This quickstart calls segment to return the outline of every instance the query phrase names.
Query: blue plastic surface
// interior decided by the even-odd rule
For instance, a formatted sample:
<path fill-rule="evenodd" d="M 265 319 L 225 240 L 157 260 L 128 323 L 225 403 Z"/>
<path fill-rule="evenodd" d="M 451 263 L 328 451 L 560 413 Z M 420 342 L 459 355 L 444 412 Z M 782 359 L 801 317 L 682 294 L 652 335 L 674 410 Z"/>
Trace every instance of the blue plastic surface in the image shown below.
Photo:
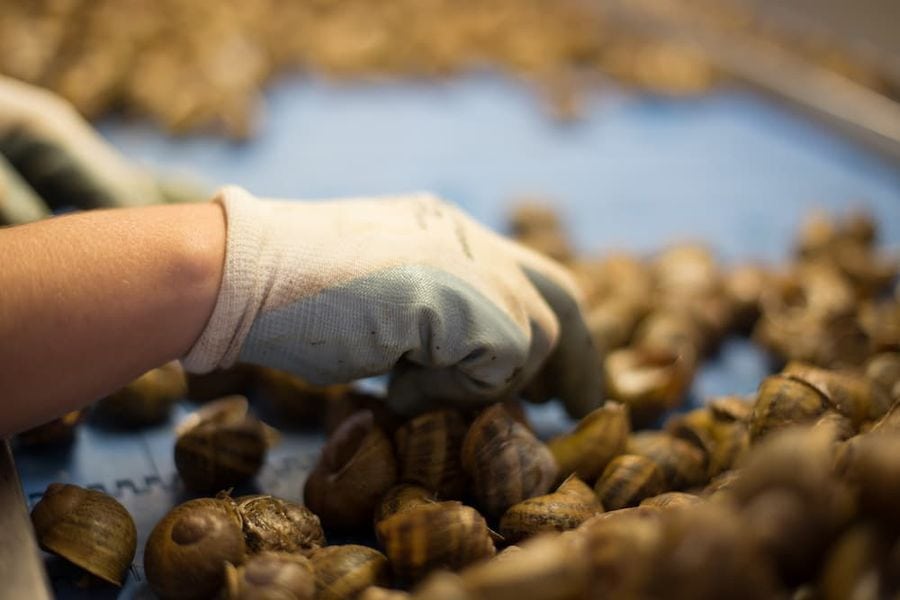
<path fill-rule="evenodd" d="M 884 241 L 896 247 L 900 241 L 900 170 L 824 129 L 746 92 L 726 91 L 695 100 L 646 99 L 611 90 L 587 99 L 584 121 L 562 125 L 547 118 L 538 99 L 517 83 L 486 76 L 474 76 L 443 84 L 330 85 L 319 81 L 289 80 L 276 85 L 269 95 L 267 124 L 257 139 L 242 146 L 211 138 L 172 139 L 146 125 L 107 121 L 100 129 L 125 154 L 156 168 L 200 177 L 212 186 L 235 182 L 260 195 L 304 198 L 390 193 L 427 188 L 455 201 L 487 224 L 500 228 L 512 196 L 545 194 L 556 199 L 581 250 L 620 248 L 649 252 L 677 239 L 700 238 L 712 244 L 724 260 L 783 260 L 799 220 L 814 206 L 840 211 L 861 200 L 877 214 Z M 143 542 L 156 520 L 184 496 L 177 483 L 172 456 L 173 438 L 170 424 L 137 435 L 105 432 L 85 425 L 71 451 L 47 455 L 17 454 L 26 494 L 33 503 L 50 481 L 67 481 L 99 487 L 118 496 L 138 520 L 140 548 L 122 598 L 149 597 L 140 566 Z M 691 402 L 715 394 L 752 392 L 767 370 L 766 357 L 745 340 L 731 340 L 695 380 Z M 287 432 L 257 481 L 259 489 L 299 500 L 302 482 L 322 440 L 321 434 Z M 79 591 L 67 583 L 71 573 L 56 562 L 47 562 L 61 598 L 116 597 L 116 590 Z M 547 435 L 568 423 L 559 406 L 548 404 L 532 410 L 538 430 Z"/>

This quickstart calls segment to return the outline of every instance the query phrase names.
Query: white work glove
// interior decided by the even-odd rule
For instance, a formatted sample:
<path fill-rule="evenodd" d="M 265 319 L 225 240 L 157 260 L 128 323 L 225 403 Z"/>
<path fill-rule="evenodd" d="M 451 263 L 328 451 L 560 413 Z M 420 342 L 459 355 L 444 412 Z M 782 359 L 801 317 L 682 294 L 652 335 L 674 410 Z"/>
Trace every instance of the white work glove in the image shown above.
<path fill-rule="evenodd" d="M 579 309 L 577 288 L 562 266 L 486 229 L 453 206 L 427 194 L 385 198 L 306 202 L 256 199 L 240 187 L 222 189 L 215 200 L 224 207 L 227 220 L 227 245 L 222 286 L 209 324 L 183 361 L 189 371 L 205 372 L 241 361 L 287 370 L 319 385 L 341 382 L 393 372 L 387 400 L 396 411 L 409 414 L 440 405 L 468 407 L 517 394 L 546 364 L 551 387 L 541 386 L 544 394 L 560 397 L 574 416 L 582 416 L 602 401 L 600 363 Z"/>

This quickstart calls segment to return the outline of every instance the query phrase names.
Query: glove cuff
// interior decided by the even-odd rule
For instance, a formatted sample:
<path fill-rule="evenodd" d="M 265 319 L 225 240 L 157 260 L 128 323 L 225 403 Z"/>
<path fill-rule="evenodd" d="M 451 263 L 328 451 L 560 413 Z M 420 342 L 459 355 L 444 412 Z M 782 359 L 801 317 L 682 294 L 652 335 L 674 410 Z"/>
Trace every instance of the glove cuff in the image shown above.
<path fill-rule="evenodd" d="M 268 207 L 245 190 L 235 186 L 229 186 L 219 190 L 213 201 L 223 206 L 226 218 L 226 250 L 222 282 L 213 312 L 202 334 L 182 360 L 185 370 L 195 373 L 205 373 L 218 368 L 228 368 L 237 361 L 242 345 L 253 323 L 265 296 L 265 283 L 268 279 L 259 272 L 269 246 L 264 226 Z"/>

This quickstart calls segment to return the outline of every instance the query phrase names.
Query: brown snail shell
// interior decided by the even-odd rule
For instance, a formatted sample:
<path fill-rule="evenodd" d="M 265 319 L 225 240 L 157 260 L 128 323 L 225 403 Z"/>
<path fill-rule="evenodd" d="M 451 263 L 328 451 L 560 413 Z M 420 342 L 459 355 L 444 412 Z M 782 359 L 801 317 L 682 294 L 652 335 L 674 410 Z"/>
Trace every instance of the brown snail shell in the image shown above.
<path fill-rule="evenodd" d="M 707 405 L 715 420 L 721 422 L 748 422 L 751 416 L 755 399 L 749 399 L 741 396 L 730 395 L 728 396 L 719 396 L 711 399 Z"/>
<path fill-rule="evenodd" d="M 401 590 L 387 588 L 379 586 L 369 586 L 358 596 L 358 600 L 407 600 L 412 597 L 409 593 Z"/>
<path fill-rule="evenodd" d="M 232 396 L 207 404 L 184 419 L 176 429 L 175 462 L 178 471 L 186 487 L 197 492 L 213 492 L 234 486 L 254 476 L 263 465 L 268 449 L 277 442 L 278 436 L 276 431 L 248 414 L 246 397 Z"/>
<path fill-rule="evenodd" d="M 715 418 L 712 412 L 708 407 L 704 407 L 680 414 L 673 415 L 667 419 L 664 425 L 664 430 L 674 437 L 687 441 L 707 453 L 712 451 L 714 444 L 712 437 L 712 430 L 715 423 Z"/>
<path fill-rule="evenodd" d="M 524 538 L 545 532 L 559 532 L 575 528 L 604 509 L 590 487 L 575 476 L 570 476 L 553 493 L 528 499 L 509 508 L 500 520 L 500 532 L 506 542 L 515 543 Z"/>
<path fill-rule="evenodd" d="M 850 482 L 857 491 L 862 514 L 873 516 L 895 528 L 900 525 L 900 514 L 897 507 L 897 502 L 900 497 L 900 435 L 885 433 L 869 433 L 852 439 L 843 459 L 842 471 L 844 479 Z"/>
<path fill-rule="evenodd" d="M 92 409 L 92 417 L 104 423 L 123 428 L 146 426 L 161 423 L 167 419 L 175 402 L 187 393 L 187 384 L 185 374 L 179 363 L 171 362 L 156 369 L 150 370 L 122 388 L 97 402 Z"/>
<path fill-rule="evenodd" d="M 666 350 L 632 347 L 614 351 L 608 354 L 604 361 L 604 375 L 610 397 L 628 406 L 633 426 L 640 427 L 652 424 L 663 412 L 680 404 L 691 378 L 691 368 L 682 357 Z"/>
<path fill-rule="evenodd" d="M 453 499 L 462 497 L 465 487 L 465 475 L 462 468 L 460 453 L 467 428 L 466 423 L 459 412 L 450 410 L 438 410 L 422 414 L 409 420 L 396 431 L 394 438 L 397 450 L 400 480 L 419 485 L 433 492 L 441 499 Z"/>
<path fill-rule="evenodd" d="M 302 555 L 280 552 L 263 552 L 252 557 L 243 565 L 236 567 L 229 562 L 226 567 L 226 586 L 224 595 L 226 600 L 261 600 L 265 599 L 292 600 L 314 600 L 316 595 L 315 576 L 312 564 L 309 559 Z"/>
<path fill-rule="evenodd" d="M 844 415 L 834 410 L 829 409 L 818 418 L 813 425 L 814 428 L 828 428 L 834 435 L 836 440 L 841 441 L 849 439 L 855 435 L 857 431 L 851 419 Z"/>
<path fill-rule="evenodd" d="M 350 389 L 347 385 L 324 386 L 314 386 L 301 378 L 285 371 L 262 367 L 257 367 L 255 377 L 257 391 L 262 399 L 272 408 L 273 412 L 286 421 L 299 426 L 312 426 L 321 423 L 326 412 L 328 403 L 346 393 Z"/>
<path fill-rule="evenodd" d="M 316 600 L 341 600 L 352 599 L 370 586 L 386 586 L 389 578 L 389 566 L 387 558 L 375 549 L 358 545 L 336 545 L 319 548 L 309 555 L 315 572 Z"/>
<path fill-rule="evenodd" d="M 342 423 L 326 442 L 318 462 L 306 481 L 304 492 L 305 504 L 318 515 L 326 527 L 338 529 L 351 529 L 369 524 L 373 518 L 374 510 L 382 496 L 396 482 L 397 470 L 393 446 L 384 431 L 376 425 L 373 414 L 369 411 L 361 411 Z"/>
<path fill-rule="evenodd" d="M 643 431 L 634 433 L 629 437 L 626 450 L 629 454 L 642 455 L 656 462 L 663 476 L 667 490 L 680 490 L 705 484 L 708 478 L 706 453 L 696 446 L 662 431 Z"/>
<path fill-rule="evenodd" d="M 226 369 L 215 370 L 204 374 L 186 373 L 187 387 L 187 397 L 194 402 L 204 403 L 231 395 L 245 395 L 250 392 L 256 373 L 256 367 L 244 364 L 237 364 Z"/>
<path fill-rule="evenodd" d="M 502 405 L 495 404 L 482 412 L 471 425 L 464 439 L 462 451 L 463 466 L 472 481 L 472 491 L 480 506 L 490 515 L 500 515 L 511 506 L 526 499 L 548 492 L 557 477 L 558 468 L 550 450 L 523 425 L 511 417 Z"/>
<path fill-rule="evenodd" d="M 734 321 L 737 328 L 742 331 L 747 331 L 759 316 L 760 308 L 760 300 L 770 279 L 770 272 L 760 265 L 746 264 L 737 267 L 726 274 L 724 285 L 726 293 L 733 307 Z"/>
<path fill-rule="evenodd" d="M 73 442 L 78 424 L 83 420 L 84 410 L 75 410 L 41 425 L 22 432 L 16 435 L 16 442 L 19 447 L 30 448 L 42 448 L 56 446 L 62 446 Z"/>
<path fill-rule="evenodd" d="M 399 512 L 425 504 L 435 502 L 436 500 L 432 492 L 420 486 L 409 484 L 400 484 L 393 487 L 383 496 L 376 509 L 375 514 L 375 523 L 379 522 Z"/>
<path fill-rule="evenodd" d="M 325 537 L 320 524 L 319 518 L 304 506 L 286 500 L 265 495 L 253 495 L 234 498 L 235 505 L 242 519 L 242 525 L 246 544 L 249 552 L 253 554 L 268 551 L 307 554 L 316 548 L 325 545 Z"/>
<path fill-rule="evenodd" d="M 147 541 L 144 553 L 145 574 L 152 589 L 163 598 L 208 598 L 218 592 L 224 583 L 226 562 L 237 565 L 244 563 L 246 549 L 240 516 L 232 501 L 227 499 L 200 498 L 186 502 L 172 509 L 153 529 Z"/>
<path fill-rule="evenodd" d="M 571 541 L 556 535 L 543 534 L 522 545 L 518 551 L 470 566 L 460 573 L 459 580 L 469 597 L 496 600 L 519 600 L 523 598 L 534 600 L 561 600 L 584 597 L 589 577 L 589 564 L 584 551 L 574 551 Z"/>
<path fill-rule="evenodd" d="M 62 557 L 94 575 L 117 586 L 122 586 L 124 573 L 131 564 L 136 550 L 136 530 L 134 522 L 127 510 L 118 501 L 103 493 L 68 484 L 53 483 L 48 486 L 41 499 L 32 510 L 31 517 L 38 543 L 41 548 Z"/>
<path fill-rule="evenodd" d="M 847 530 L 831 548 L 821 570 L 819 589 L 824 600 L 844 600 L 850 598 L 890 598 L 892 590 L 896 595 L 896 580 L 897 566 L 895 557 L 893 582 L 891 579 L 887 557 L 891 555 L 890 543 L 884 532 L 869 524 L 859 524 Z"/>
<path fill-rule="evenodd" d="M 816 389 L 825 398 L 834 409 L 851 419 L 855 427 L 859 427 L 863 422 L 878 419 L 890 408 L 890 397 L 865 377 L 852 373 L 822 369 L 799 362 L 790 362 L 781 373 L 787 376 L 800 380 Z"/>
<path fill-rule="evenodd" d="M 897 400 L 889 410 L 872 428 L 872 432 L 880 432 L 884 433 L 895 432 L 900 432 L 900 400 Z"/>
<path fill-rule="evenodd" d="M 329 399 L 325 408 L 324 422 L 326 434 L 330 435 L 347 419 L 361 411 L 367 410 L 372 412 L 376 424 L 388 434 L 392 435 L 404 420 L 389 408 L 384 398 L 351 388 L 341 394 Z"/>
<path fill-rule="evenodd" d="M 614 511 L 619 509 L 637 505 L 645 498 L 657 495 L 665 491 L 665 484 L 662 472 L 656 462 L 644 456 L 624 454 L 613 459 L 606 468 L 594 487 L 596 494 L 607 511 Z"/>
<path fill-rule="evenodd" d="M 633 347 L 651 348 L 682 356 L 689 364 L 694 362 L 707 344 L 707 338 L 702 328 L 686 310 L 680 307 L 668 307 L 664 309 L 658 309 L 649 314 L 641 323 L 636 332 L 633 341 Z"/>
<path fill-rule="evenodd" d="M 631 339 L 638 324 L 646 313 L 646 306 L 636 299 L 625 296 L 614 296 L 605 299 L 601 302 L 590 308 L 586 316 L 586 324 L 593 339 L 595 347 L 604 352 L 626 345 Z"/>
<path fill-rule="evenodd" d="M 397 513 L 379 522 L 376 529 L 395 574 L 402 579 L 413 581 L 420 579 L 430 571 L 439 568 L 457 570 L 475 561 L 494 555 L 495 549 L 491 534 L 483 517 L 474 509 L 455 501 L 448 501 L 421 505 Z"/>
<path fill-rule="evenodd" d="M 708 454 L 708 465 L 707 470 L 708 478 L 713 478 L 733 467 L 738 463 L 748 450 L 750 443 L 749 431 L 744 422 L 736 421 L 719 421 L 714 424 L 710 431 L 712 446 Z"/>
<path fill-rule="evenodd" d="M 526 236 L 538 232 L 562 232 L 563 228 L 558 214 L 551 202 L 545 199 L 520 199 L 509 214 L 509 225 L 511 234 L 516 237 Z"/>
<path fill-rule="evenodd" d="M 612 458 L 623 452 L 630 429 L 628 411 L 624 405 L 614 402 L 608 402 L 593 411 L 579 421 L 574 431 L 549 440 L 547 444 L 559 467 L 559 475 L 566 477 L 573 473 L 585 481 L 594 482 Z"/>
<path fill-rule="evenodd" d="M 644 592 L 639 597 L 684 599 L 711 598 L 738 598 L 763 600 L 780 596 L 779 582 L 770 561 L 752 544 L 747 542 L 747 531 L 740 514 L 732 507 L 724 503 L 706 503 L 665 512 L 660 520 L 661 534 L 650 576 L 646 577 Z"/>
<path fill-rule="evenodd" d="M 885 352 L 871 357 L 866 366 L 865 372 L 867 378 L 871 381 L 893 400 L 895 404 L 900 398 L 900 352 Z"/>
<path fill-rule="evenodd" d="M 827 409 L 827 401 L 818 390 L 807 383 L 784 375 L 775 375 L 765 378 L 760 386 L 750 419 L 750 439 L 757 440 L 773 431 L 795 424 L 814 421 Z"/>
<path fill-rule="evenodd" d="M 654 507 L 662 509 L 683 507 L 705 502 L 705 500 L 698 495 L 682 492 L 666 492 L 661 494 L 642 500 L 639 506 L 650 507 Z"/>
<path fill-rule="evenodd" d="M 653 568 L 653 563 L 661 540 L 660 511 L 643 507 L 618 510 L 601 514 L 586 522 L 578 530 L 583 536 L 585 551 L 591 567 L 590 594 L 585 596 L 592 598 L 642 598 L 641 590 Z"/>

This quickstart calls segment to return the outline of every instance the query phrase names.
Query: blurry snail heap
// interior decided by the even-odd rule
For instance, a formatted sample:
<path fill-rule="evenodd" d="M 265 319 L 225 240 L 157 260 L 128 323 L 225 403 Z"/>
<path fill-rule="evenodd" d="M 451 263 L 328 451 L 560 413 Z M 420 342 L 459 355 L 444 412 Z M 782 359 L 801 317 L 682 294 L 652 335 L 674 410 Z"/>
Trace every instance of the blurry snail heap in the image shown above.
<path fill-rule="evenodd" d="M 690 94 L 706 90 L 720 74 L 693 43 L 647 36 L 622 23 L 602 0 L 340 0 L 194 0 L 186 3 L 180 0 L 40 0 L 33 2 L 0 0 L 0 73 L 48 87 L 69 100 L 88 118 L 115 108 L 150 117 L 174 132 L 215 128 L 239 139 L 253 134 L 263 84 L 283 70 L 299 69 L 340 79 L 443 76 L 488 66 L 531 80 L 543 90 L 557 116 L 572 117 L 578 114 L 578 90 L 584 85 L 597 85 L 598 75 L 608 75 L 643 89 L 670 94 Z M 760 20 L 732 0 L 657 0 L 631 4 L 631 8 L 680 25 L 702 24 L 726 36 L 741 34 L 802 56 L 807 60 L 876 89 L 887 88 L 869 58 L 850 54 L 825 36 L 805 36 Z"/>
<path fill-rule="evenodd" d="M 859 212 L 836 222 L 817 214 L 802 230 L 793 263 L 778 270 L 748 265 L 726 270 L 701 245 L 677 246 L 648 259 L 618 254 L 595 260 L 572 254 L 556 215 L 539 205 L 527 204 L 516 210 L 511 223 L 518 239 L 569 264 L 585 288 L 593 335 L 604 350 L 609 399 L 562 435 L 543 441 L 534 434 L 518 401 L 498 403 L 474 412 L 438 409 L 404 420 L 390 413 L 381 400 L 344 386 L 317 388 L 281 372 L 244 366 L 225 372 L 187 378 L 187 396 L 201 402 L 232 393 L 200 408 L 177 428 L 176 463 L 185 488 L 212 493 L 253 478 L 276 434 L 247 411 L 245 392 L 256 398 L 257 409 L 299 424 L 323 426 L 330 435 L 302 491 L 305 505 L 263 494 L 232 497 L 229 492 L 193 499 L 171 509 L 147 536 L 143 557 L 148 584 L 162 598 L 381 600 L 578 600 L 586 598 L 763 599 L 783 597 L 833 599 L 898 597 L 900 586 L 900 302 L 894 284 L 897 266 L 878 253 L 873 221 Z M 41 547 L 118 586 L 135 553 L 135 527 L 125 508 L 104 493 L 53 483 L 31 513 Z M 750 332 L 782 364 L 749 396 L 718 396 L 687 412 L 666 413 L 681 403 L 699 362 L 727 333 Z M 163 401 L 185 383 L 173 365 L 168 365 L 132 383 L 125 393 Z M 108 398 L 100 406 L 103 424 L 116 417 L 126 426 L 157 421 L 160 409 L 135 400 L 136 414 L 111 411 Z M 326 537 L 369 544 L 328 544 Z"/>

